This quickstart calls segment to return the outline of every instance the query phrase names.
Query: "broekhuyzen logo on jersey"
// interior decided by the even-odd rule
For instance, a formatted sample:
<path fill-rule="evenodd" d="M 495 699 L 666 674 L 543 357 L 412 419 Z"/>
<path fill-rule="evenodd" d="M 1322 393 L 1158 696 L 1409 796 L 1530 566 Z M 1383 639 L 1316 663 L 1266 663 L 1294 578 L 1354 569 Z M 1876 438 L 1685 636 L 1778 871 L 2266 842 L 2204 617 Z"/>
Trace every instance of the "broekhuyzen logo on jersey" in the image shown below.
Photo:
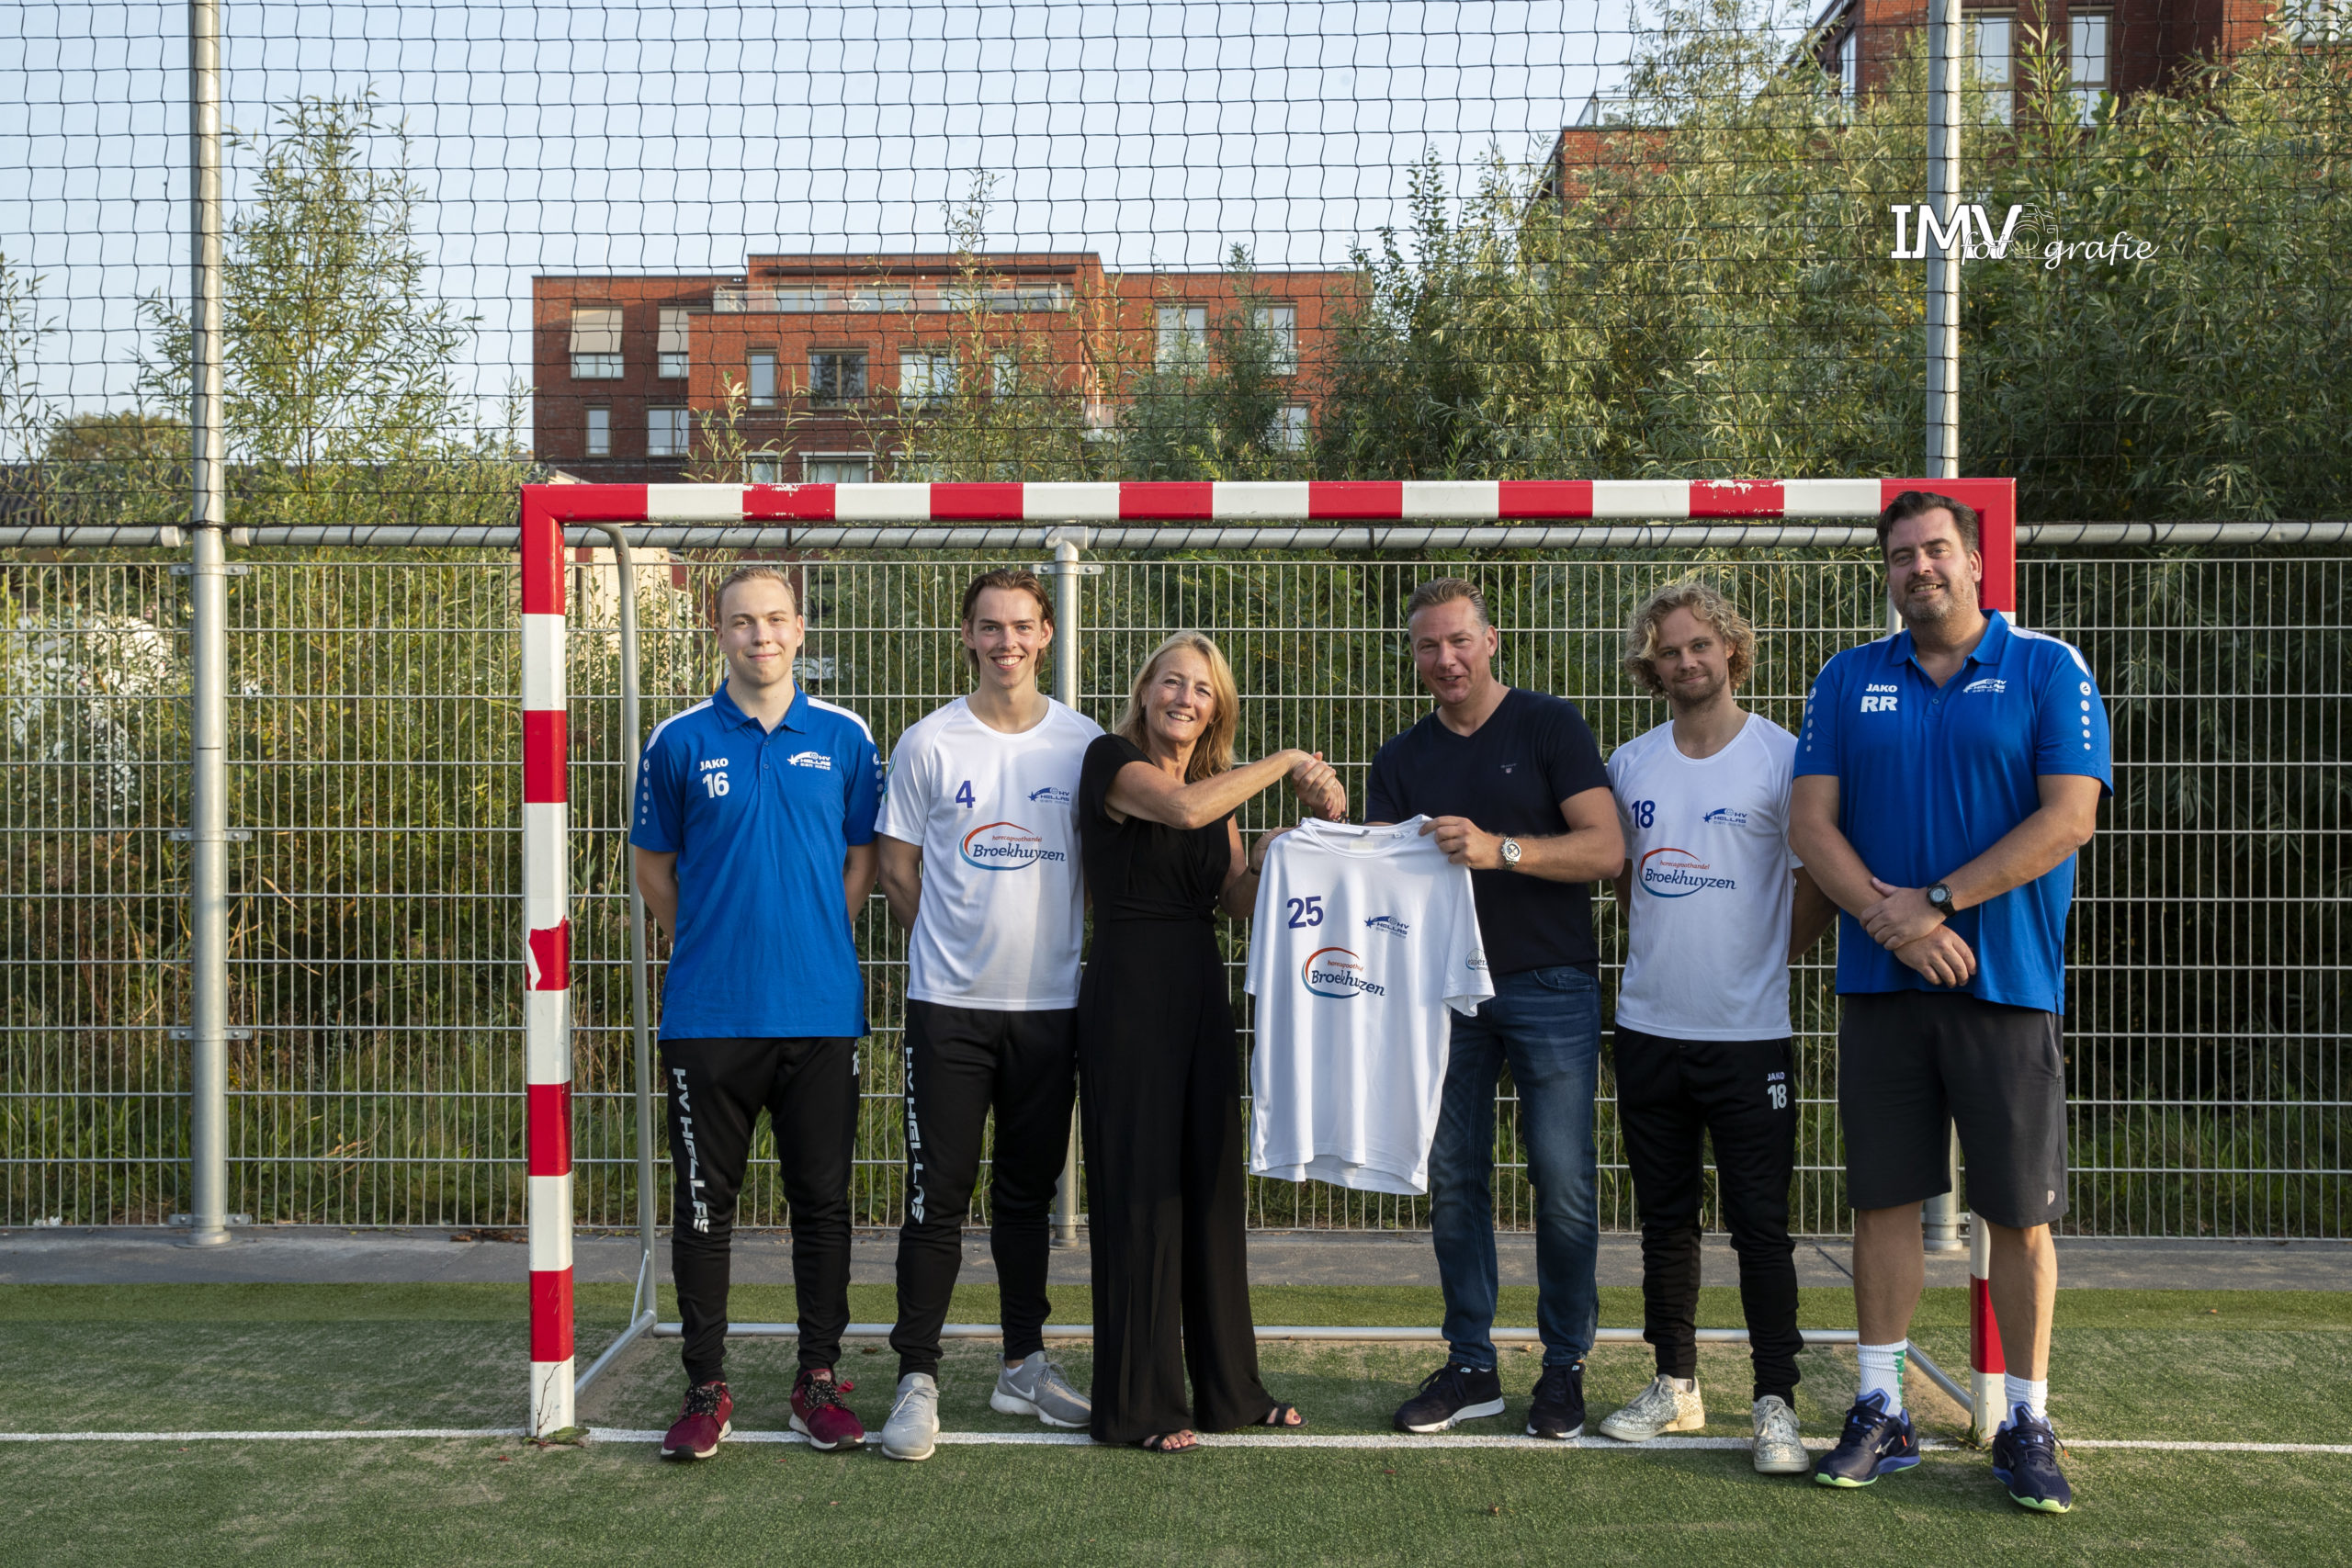
<path fill-rule="evenodd" d="M 1710 863 L 1699 860 L 1687 850 L 1667 847 L 1650 851 L 1641 860 L 1638 880 L 1645 890 L 1658 897 L 1685 897 L 1705 889 L 1735 890 L 1736 879 L 1712 875 Z"/>
<path fill-rule="evenodd" d="M 967 863 L 981 869 L 997 870 L 1020 869 L 1037 863 L 1060 863 L 1067 858 L 1064 852 L 1046 847 L 1040 836 L 1027 828 L 1008 820 L 981 825 L 969 831 L 961 841 L 961 856 Z"/>
<path fill-rule="evenodd" d="M 1315 996 L 1335 999 L 1350 999 L 1359 995 L 1385 996 L 1385 987 L 1365 978 L 1363 963 L 1356 952 L 1334 946 L 1318 949 L 1308 956 L 1301 971 L 1306 988 Z"/>

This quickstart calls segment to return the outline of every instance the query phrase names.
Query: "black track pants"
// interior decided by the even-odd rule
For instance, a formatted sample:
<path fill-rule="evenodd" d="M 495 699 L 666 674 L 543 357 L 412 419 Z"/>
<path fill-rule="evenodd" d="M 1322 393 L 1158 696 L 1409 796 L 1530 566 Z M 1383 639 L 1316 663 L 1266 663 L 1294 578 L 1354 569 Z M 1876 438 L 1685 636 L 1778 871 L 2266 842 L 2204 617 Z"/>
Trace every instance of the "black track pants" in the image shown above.
<path fill-rule="evenodd" d="M 906 1073 L 905 1122 L 908 1156 L 908 1216 L 900 1229 L 897 1261 L 898 1320 L 890 1341 L 899 1356 L 899 1375 L 938 1372 L 941 1336 L 961 1261 L 962 1234 L 982 1156 L 984 1128 L 992 1109 L 995 1116 L 989 1200 L 991 1250 L 1000 1282 L 1004 1356 L 1016 1360 L 1043 1348 L 1052 1202 L 1068 1146 L 1075 1079 L 1075 1009 L 1002 1012 L 910 1000 L 903 1042 Z"/>
<path fill-rule="evenodd" d="M 1614 1031 L 1618 1113 L 1642 1220 L 1645 1340 L 1655 1347 L 1661 1375 L 1695 1377 L 1694 1320 L 1701 1285 L 1701 1211 L 1703 1188 L 1702 1134 L 1713 1141 L 1722 1210 L 1738 1261 L 1742 1303 L 1750 1336 L 1755 1398 L 1775 1393 L 1792 1403 L 1798 1374 L 1797 1286 L 1789 1228 L 1789 1190 L 1793 1169 L 1796 1109 L 1791 1040 L 1691 1041 L 1656 1037 L 1621 1025 Z"/>
<path fill-rule="evenodd" d="M 719 1038 L 662 1041 L 661 1054 L 674 1179 L 672 1260 L 684 1331 L 683 1360 L 691 1384 L 723 1376 L 731 1232 L 758 1114 L 763 1106 L 770 1113 L 789 1213 L 798 1315 L 798 1360 L 803 1369 L 833 1367 L 847 1324 L 851 1236 L 848 1192 L 856 1121 L 858 1088 L 857 1040 L 846 1038 Z"/>

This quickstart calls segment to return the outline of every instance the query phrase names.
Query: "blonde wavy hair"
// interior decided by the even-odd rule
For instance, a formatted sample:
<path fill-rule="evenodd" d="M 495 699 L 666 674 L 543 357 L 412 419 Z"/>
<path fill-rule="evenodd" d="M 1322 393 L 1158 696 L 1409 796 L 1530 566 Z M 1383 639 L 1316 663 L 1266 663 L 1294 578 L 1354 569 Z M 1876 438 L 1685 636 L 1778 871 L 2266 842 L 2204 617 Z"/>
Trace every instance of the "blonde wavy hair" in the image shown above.
<path fill-rule="evenodd" d="M 1238 689 L 1227 661 L 1214 641 L 1202 632 L 1187 630 L 1170 635 L 1152 653 L 1132 681 L 1127 704 L 1117 724 L 1115 732 L 1148 752 L 1151 750 L 1146 737 L 1145 694 L 1159 677 L 1165 661 L 1177 651 L 1189 650 L 1201 656 L 1207 665 L 1216 709 L 1188 761 L 1185 783 L 1190 784 L 1231 769 L 1238 725 Z"/>
<path fill-rule="evenodd" d="M 1744 683 L 1753 666 L 1756 640 L 1753 627 L 1730 599 L 1710 584 L 1695 580 L 1684 580 L 1656 590 L 1634 612 L 1626 630 L 1623 660 L 1625 672 L 1636 685 L 1653 696 L 1665 695 L 1666 687 L 1654 670 L 1658 625 L 1674 611 L 1686 608 L 1720 636 L 1727 649 L 1729 682 L 1736 689 Z"/>

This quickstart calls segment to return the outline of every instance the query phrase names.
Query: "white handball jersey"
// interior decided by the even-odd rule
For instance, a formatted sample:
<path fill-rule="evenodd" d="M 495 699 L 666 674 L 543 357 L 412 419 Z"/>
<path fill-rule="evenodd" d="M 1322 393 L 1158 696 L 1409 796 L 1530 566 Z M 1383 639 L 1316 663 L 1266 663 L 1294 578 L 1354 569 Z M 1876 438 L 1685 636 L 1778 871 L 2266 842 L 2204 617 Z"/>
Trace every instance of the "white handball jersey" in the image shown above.
<path fill-rule="evenodd" d="M 1022 734 L 1004 734 L 979 722 L 961 697 L 908 728 L 894 749 L 877 832 L 922 847 L 922 878 L 918 917 L 909 938 L 909 995 L 912 999 L 987 1010 L 1044 1010 L 1076 1007 L 1084 914 L 1074 804 L 1082 758 L 1101 727 L 1050 698 L 1046 718 Z"/>
<path fill-rule="evenodd" d="M 1495 992 L 1486 964 L 1469 871 L 1450 863 L 1418 817 L 1388 827 L 1352 827 L 1309 819 L 1271 846 L 1258 893 L 1245 986 L 1256 999 L 1250 1170 L 1295 1182 L 1312 1178 L 1354 1190 L 1407 1194 L 1423 1193 L 1449 1052 L 1448 1008 L 1468 1015 Z"/>
<path fill-rule="evenodd" d="M 1688 758 L 1676 747 L 1668 722 L 1618 748 L 1606 764 L 1632 863 L 1628 956 L 1616 1006 L 1617 1021 L 1645 1033 L 1688 1040 L 1768 1040 L 1790 1035 L 1788 948 L 1796 859 L 1786 840 L 1796 739 L 1775 723 L 1751 714 L 1740 733 L 1720 751 L 1701 761 Z"/>

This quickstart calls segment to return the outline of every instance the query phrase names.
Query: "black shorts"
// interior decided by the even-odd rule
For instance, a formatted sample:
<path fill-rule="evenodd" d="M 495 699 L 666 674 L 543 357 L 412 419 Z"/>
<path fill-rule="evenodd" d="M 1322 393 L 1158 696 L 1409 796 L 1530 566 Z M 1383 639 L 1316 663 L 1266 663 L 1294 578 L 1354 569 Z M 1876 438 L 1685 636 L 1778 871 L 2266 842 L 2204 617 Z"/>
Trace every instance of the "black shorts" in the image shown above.
<path fill-rule="evenodd" d="M 1850 1204 L 1858 1211 L 1894 1208 L 1944 1193 L 1951 1188 L 1945 1127 L 1947 1117 L 1957 1130 L 1965 1166 L 1967 1206 L 1994 1224 L 2018 1229 L 2052 1223 L 2067 1213 L 2064 1077 L 2057 1013 L 1989 1002 L 1963 993 L 1905 991 L 1841 995 L 1838 1092 Z"/>

